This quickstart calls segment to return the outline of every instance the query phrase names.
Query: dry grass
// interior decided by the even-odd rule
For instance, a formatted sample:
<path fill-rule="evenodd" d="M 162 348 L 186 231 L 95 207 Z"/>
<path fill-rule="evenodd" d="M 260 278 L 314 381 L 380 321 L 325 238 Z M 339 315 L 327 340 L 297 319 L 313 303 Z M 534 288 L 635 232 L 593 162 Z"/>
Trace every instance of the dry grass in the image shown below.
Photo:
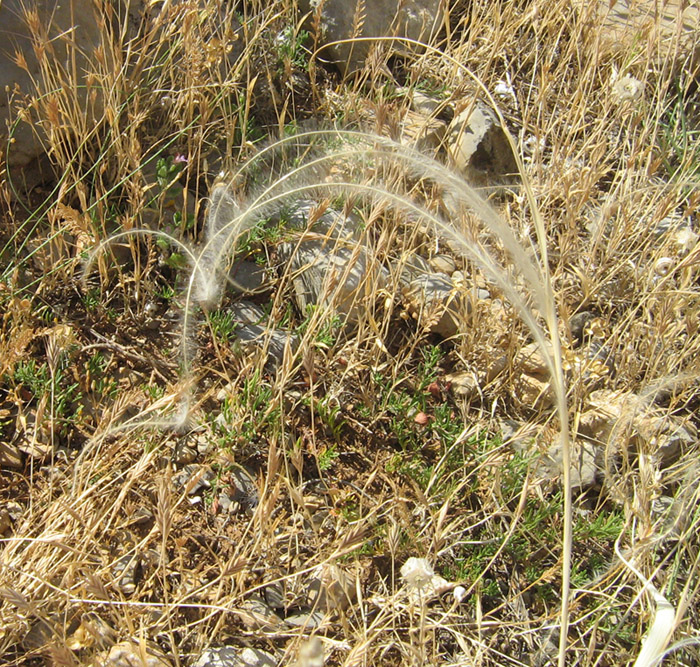
<path fill-rule="evenodd" d="M 46 49 L 37 96 L 17 111 L 41 127 L 54 172 L 44 184 L 24 192 L 15 173 L 3 180 L 1 213 L 0 440 L 34 450 L 21 469 L 0 469 L 0 508 L 13 518 L 0 539 L 0 656 L 6 664 L 90 664 L 117 642 L 129 639 L 186 666 L 207 646 L 254 646 L 274 653 L 280 665 L 291 665 L 312 636 L 322 639 L 328 665 L 544 665 L 564 659 L 571 665 L 651 664 L 659 652 L 674 645 L 664 664 L 697 663 L 698 497 L 696 440 L 665 459 L 654 437 L 639 438 L 634 421 L 652 413 L 697 427 L 699 246 L 656 231 L 665 219 L 698 230 L 698 76 L 692 60 L 641 38 L 611 54 L 600 49 L 596 25 L 565 3 L 452 3 L 446 38 L 420 57 L 389 60 L 381 46 L 358 76 L 343 82 L 302 45 L 292 2 L 250 3 L 241 17 L 226 3 L 174 2 L 152 7 L 142 25 L 126 29 L 124 17 L 105 23 L 104 46 L 90 56 L 90 109 L 85 110 L 77 73 L 62 70 Z M 522 183 L 475 192 L 436 161 L 395 144 L 412 89 L 430 90 L 447 109 L 465 107 L 506 83 L 514 92 L 495 101 L 522 159 Z M 603 443 L 601 484 L 572 494 L 557 476 L 542 473 L 541 456 L 569 428 L 576 455 L 595 388 L 633 393 Z M 451 255 L 468 282 L 491 290 L 490 300 L 464 297 L 458 334 L 446 340 L 430 331 L 440 314 L 410 307 L 400 275 L 416 256 Z M 322 301 L 304 313 L 293 303 L 295 272 L 285 258 L 311 239 L 366 263 L 366 274 L 349 298 L 341 290 L 349 264 L 327 283 Z M 239 298 L 225 284 L 233 258 L 257 261 L 266 268 L 266 284 L 252 297 L 270 317 L 262 350 L 241 346 L 225 310 Z M 344 584 L 315 628 L 255 617 L 250 601 L 281 590 L 286 617 L 304 606 L 311 579 L 340 567 Z M 465 589 L 461 601 L 449 590 L 429 601 L 414 598 L 399 569 L 411 556 L 426 557 L 441 576 Z M 554 379 L 526 387 L 522 349 L 539 341 Z M 214 471 L 209 487 L 190 493 L 196 481 L 176 482 L 191 443 L 201 445 L 195 462 Z M 596 316 L 588 334 L 603 356 L 587 360 L 571 331 L 572 316 L 587 310 Z M 244 465 L 258 489 L 229 510 L 219 500 Z M 359 216 L 361 224 L 331 231 L 313 225 L 332 207 Z M 294 331 L 298 341 L 269 365 L 266 349 L 274 346 L 273 325 Z M 612 82 L 630 74 L 643 84 L 642 97 L 620 102 Z M 304 225 L 288 223 L 290 206 L 299 197 L 316 201 Z M 473 392 L 461 396 L 451 379 L 469 370 L 479 381 Z M 365 133 L 315 131 L 338 120 Z M 519 421 L 523 433 L 508 433 L 505 420 Z M 566 381 L 557 380 L 559 344 Z M 122 574 L 135 566 L 138 574 L 130 586 Z M 654 624 L 656 645 L 643 638 Z"/>

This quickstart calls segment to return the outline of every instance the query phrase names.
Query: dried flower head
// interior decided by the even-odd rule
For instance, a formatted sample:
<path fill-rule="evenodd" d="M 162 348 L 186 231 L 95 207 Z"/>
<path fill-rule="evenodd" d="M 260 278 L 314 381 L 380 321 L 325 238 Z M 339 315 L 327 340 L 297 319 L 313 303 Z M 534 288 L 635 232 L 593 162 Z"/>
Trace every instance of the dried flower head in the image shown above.
<path fill-rule="evenodd" d="M 410 557 L 402 567 L 400 571 L 403 579 L 410 589 L 419 590 L 424 588 L 430 584 L 435 575 L 432 567 L 426 559 L 422 558 Z"/>
<path fill-rule="evenodd" d="M 628 101 L 632 102 L 641 98 L 643 90 L 643 83 L 631 75 L 626 75 L 615 80 L 612 87 L 612 92 L 616 102 L 620 104 Z"/>

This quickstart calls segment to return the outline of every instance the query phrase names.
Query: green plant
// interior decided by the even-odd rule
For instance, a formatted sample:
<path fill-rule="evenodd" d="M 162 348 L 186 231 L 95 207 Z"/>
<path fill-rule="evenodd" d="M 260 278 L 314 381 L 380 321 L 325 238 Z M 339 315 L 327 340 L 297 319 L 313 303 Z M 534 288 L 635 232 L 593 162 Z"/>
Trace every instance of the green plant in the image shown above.
<path fill-rule="evenodd" d="M 334 462 L 339 456 L 336 443 L 333 443 L 323 448 L 319 453 L 317 459 L 319 470 L 326 471 L 331 468 Z"/>
<path fill-rule="evenodd" d="M 235 332 L 238 325 L 233 312 L 229 310 L 218 310 L 207 313 L 207 317 L 213 333 L 219 343 L 226 344 L 230 342 L 235 336 Z"/>
<path fill-rule="evenodd" d="M 329 396 L 325 396 L 324 398 L 314 403 L 315 410 L 322 422 L 330 431 L 335 441 L 339 441 L 346 422 L 340 417 L 341 411 L 340 406 L 337 400 Z M 336 452 L 334 447 L 331 452 Z M 337 457 L 337 454 L 331 457 L 333 458 Z M 328 447 L 327 452 L 331 451 Z M 321 464 L 319 460 L 319 468 Z"/>
<path fill-rule="evenodd" d="M 118 389 L 118 382 L 115 377 L 107 373 L 109 361 L 102 352 L 95 352 L 88 360 L 85 364 L 85 369 L 87 377 L 91 378 L 90 387 L 98 396 L 108 398 L 113 400 L 116 397 Z"/>
<path fill-rule="evenodd" d="M 278 71 L 281 74 L 287 71 L 292 67 L 300 69 L 305 69 L 308 65 L 307 55 L 304 45 L 309 36 L 308 30 L 298 30 L 291 25 L 284 28 L 278 37 L 277 43 Z"/>

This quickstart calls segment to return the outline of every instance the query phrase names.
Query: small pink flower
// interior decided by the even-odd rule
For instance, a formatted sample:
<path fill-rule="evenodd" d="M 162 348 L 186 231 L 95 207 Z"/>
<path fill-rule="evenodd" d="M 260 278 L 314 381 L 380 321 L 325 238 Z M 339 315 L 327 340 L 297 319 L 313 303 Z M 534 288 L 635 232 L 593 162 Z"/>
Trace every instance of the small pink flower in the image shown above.
<path fill-rule="evenodd" d="M 176 154 L 174 158 L 174 162 L 176 163 L 187 164 L 188 160 L 186 156 L 183 154 Z"/>

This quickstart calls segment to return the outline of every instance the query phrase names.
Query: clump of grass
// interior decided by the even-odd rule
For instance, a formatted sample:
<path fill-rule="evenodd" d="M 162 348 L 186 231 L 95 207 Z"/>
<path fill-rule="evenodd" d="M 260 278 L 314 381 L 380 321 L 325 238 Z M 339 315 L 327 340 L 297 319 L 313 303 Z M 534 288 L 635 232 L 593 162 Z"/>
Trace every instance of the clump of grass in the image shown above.
<path fill-rule="evenodd" d="M 313 22 L 307 40 L 288 3 L 247 4 L 238 18 L 227 4 L 166 3 L 121 46 L 91 64 L 105 102 L 104 119 L 93 128 L 77 116 L 72 81 L 64 98 L 50 58 L 33 109 L 46 120 L 58 109 L 49 149 L 60 177 L 43 203 L 6 204 L 1 224 L 0 431 L 8 442 L 42 401 L 52 423 L 81 438 L 58 438 L 51 466 L 33 460 L 25 472 L 0 471 L 0 498 L 26 508 L 0 542 L 1 650 L 16 665 L 31 658 L 89 662 L 117 639 L 98 629 L 96 615 L 119 637 L 149 641 L 184 663 L 210 644 L 245 642 L 272 651 L 284 665 L 313 631 L 283 627 L 261 632 L 244 624 L 246 601 L 282 583 L 285 616 L 302 607 L 307 575 L 317 567 L 335 563 L 347 572 L 360 595 L 347 609 L 330 613 L 321 631 L 333 664 L 515 664 L 555 659 L 558 632 L 560 661 L 652 664 L 671 642 L 669 664 L 689 664 L 697 594 L 695 450 L 684 451 L 668 466 L 631 440 L 624 415 L 608 445 L 606 484 L 569 497 L 567 486 L 541 477 L 540 458 L 570 423 L 575 430 L 592 390 L 584 377 L 569 370 L 566 392 L 556 346 L 561 342 L 570 369 L 590 339 L 606 348 L 616 367 L 599 381 L 605 389 L 628 390 L 642 397 L 636 406 L 695 422 L 697 246 L 679 252 L 671 235 L 656 231 L 674 220 L 697 232 L 697 161 L 693 155 L 692 64 L 657 61 L 657 44 L 641 40 L 620 54 L 598 52 L 596 29 L 570 5 L 557 3 L 526 13 L 511 3 L 452 4 L 442 49 L 387 61 L 379 50 L 357 80 L 340 83 L 312 56 L 311 98 L 298 94 L 305 45 L 319 43 Z M 439 90 L 441 112 L 502 88 L 510 84 L 514 94 L 494 100 L 523 160 L 523 187 L 476 192 L 436 161 L 381 135 L 398 136 L 411 89 Z M 488 287 L 493 298 L 472 305 L 462 331 L 445 341 L 401 310 L 401 273 L 414 255 L 450 254 L 466 279 Z M 299 337 L 272 370 L 263 351 L 241 351 L 230 316 L 229 267 L 253 240 L 267 263 L 272 282 L 252 297 L 264 308 L 270 331 L 279 326 Z M 282 242 L 298 252 L 309 239 L 347 258 L 366 257 L 367 276 L 347 303 L 341 288 L 351 262 L 327 283 L 320 302 L 304 313 L 294 304 L 294 275 L 278 251 Z M 533 338 L 541 345 L 555 378 L 558 411 L 526 404 L 518 398 L 516 353 Z M 467 592 L 461 602 L 447 594 L 419 606 L 407 598 L 397 572 L 409 556 L 422 556 Z M 219 472 L 201 504 L 173 482 L 173 442 L 197 424 L 197 476 L 211 465 Z M 218 496 L 235 483 L 229 472 L 243 462 L 259 490 L 258 506 L 223 515 Z M 68 324 L 76 348 L 54 356 L 53 374 L 37 334 L 55 325 Z M 343 116 L 348 128 L 371 108 L 377 131 L 310 129 L 301 119 Z M 609 93 L 612 74 L 634 76 L 643 84 L 641 100 L 619 105 Z M 300 199 L 318 202 L 303 225 L 274 234 L 276 222 Z M 120 589 L 114 566 L 123 557 L 138 558 L 142 577 L 129 594 Z M 445 378 L 468 368 L 482 380 L 475 395 L 460 399 Z M 567 332 L 570 317 L 583 310 L 596 315 L 578 348 Z M 500 437 L 504 418 L 529 422 L 527 441 Z M 177 224 L 156 217 L 166 198 L 179 200 Z M 98 275 L 82 291 L 76 280 L 87 253 L 88 264 Z M 341 213 L 333 231 L 315 224 L 331 206 Z M 210 168 L 216 159 L 226 171 L 214 184 Z M 169 325 L 174 310 L 181 312 L 181 332 Z M 241 44 L 243 52 L 229 67 L 226 56 Z M 137 519 L 139 508 L 153 508 L 153 519 Z M 256 144 L 261 130 L 272 137 L 267 147 Z M 361 222 L 340 222 L 351 210 Z M 661 499 L 674 511 L 656 513 Z"/>

